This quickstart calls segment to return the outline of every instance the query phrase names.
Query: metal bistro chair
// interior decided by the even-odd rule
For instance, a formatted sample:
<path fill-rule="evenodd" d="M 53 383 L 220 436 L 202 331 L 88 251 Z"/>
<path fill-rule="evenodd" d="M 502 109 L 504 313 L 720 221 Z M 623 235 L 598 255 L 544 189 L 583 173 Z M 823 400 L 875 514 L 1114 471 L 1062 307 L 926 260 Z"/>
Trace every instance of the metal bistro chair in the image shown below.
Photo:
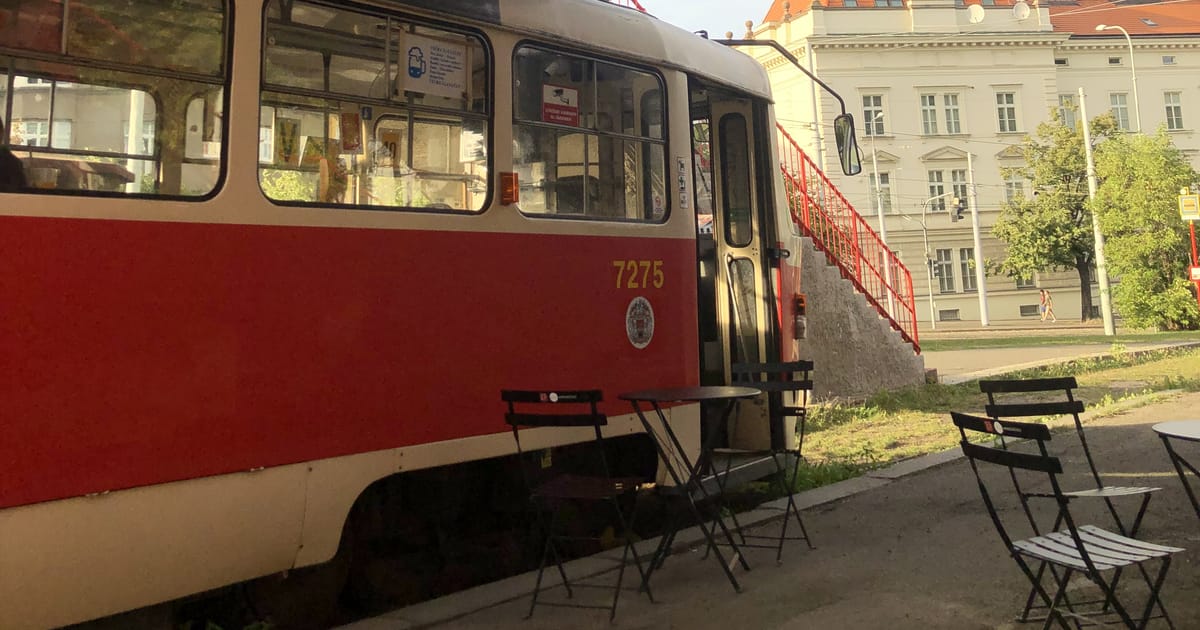
<path fill-rule="evenodd" d="M 1078 386 L 1075 377 L 1054 378 L 985 380 L 979 382 L 981 391 L 987 395 L 988 403 L 985 408 L 986 415 L 996 420 L 1004 420 L 1008 418 L 1072 415 L 1074 427 L 1082 447 L 1095 487 L 1082 490 L 1069 491 L 1064 493 L 1074 498 L 1098 498 L 1103 499 L 1121 535 L 1136 537 L 1153 492 L 1161 489 L 1156 487 L 1134 486 L 1109 486 L 1104 483 L 1089 447 L 1079 414 L 1085 410 L 1083 402 L 1075 399 L 1073 392 Z M 1142 497 L 1140 505 L 1130 527 L 1126 528 L 1112 500 L 1115 497 Z M 1057 392 L 1062 394 L 1062 400 L 1042 402 L 997 402 L 997 394 L 1035 394 L 1044 392 Z"/>
<path fill-rule="evenodd" d="M 814 386 L 810 376 L 815 364 L 811 361 L 802 360 L 791 362 L 736 363 L 731 366 L 733 384 L 751 386 L 761 390 L 767 395 L 770 447 L 762 450 L 734 449 L 720 449 L 725 455 L 768 456 L 773 460 L 776 474 L 772 476 L 772 482 L 787 498 L 779 536 L 745 534 L 734 513 L 731 517 L 741 540 L 741 545 L 746 547 L 773 548 L 777 551 L 777 562 L 781 562 L 784 543 L 789 540 L 803 540 L 811 550 L 813 545 L 792 495 L 802 460 L 802 450 L 805 433 L 808 396 Z M 788 536 L 788 524 L 793 518 L 800 531 L 800 535 Z M 750 543 L 746 539 L 774 539 L 773 543 Z M 790 404 L 785 404 L 783 397 L 787 393 L 795 397 Z M 791 438 L 794 431 L 795 445 Z"/>
<path fill-rule="evenodd" d="M 500 399 L 507 404 L 506 423 L 511 426 L 531 502 L 543 518 L 544 540 L 535 587 L 527 617 L 531 617 L 541 592 L 543 575 L 548 559 L 552 556 L 570 600 L 574 597 L 574 587 L 611 588 L 614 592 L 611 604 L 605 606 L 542 601 L 545 605 L 609 610 L 610 622 L 614 619 L 626 564 L 631 555 L 645 584 L 646 573 L 633 547 L 632 518 L 626 518 L 619 501 L 624 496 L 635 496 L 643 480 L 637 477 L 612 477 L 601 432 L 608 419 L 596 409 L 603 396 L 600 390 L 502 390 Z M 570 581 L 563 566 L 564 544 L 572 542 L 599 542 L 601 537 L 572 535 L 560 532 L 565 507 L 573 503 L 607 504 L 616 518 L 615 533 L 625 543 L 615 585 Z M 576 462 L 579 472 L 544 472 L 539 454 L 529 452 L 522 447 L 521 435 L 528 430 L 549 428 L 592 428 L 591 434 L 580 447 L 584 451 Z M 645 586 L 648 595 L 653 602 L 649 587 Z"/>
<path fill-rule="evenodd" d="M 1048 611 L 1043 628 L 1050 628 L 1055 621 L 1065 630 L 1079 626 L 1080 622 L 1098 623 L 1116 616 L 1128 629 L 1145 628 L 1150 619 L 1161 617 L 1174 628 L 1159 595 L 1171 562 L 1171 554 L 1185 551 L 1180 548 L 1147 543 L 1090 525 L 1078 525 L 1069 510 L 1072 497 L 1062 491 L 1058 479 L 1062 469 L 1059 459 L 1045 454 L 1044 442 L 1050 439 L 1049 429 L 1043 424 L 1002 421 L 952 412 L 951 416 L 960 433 L 962 450 L 969 460 L 989 515 L 1007 550 L 1030 582 L 1034 592 Z M 1017 540 L 1012 538 L 994 501 L 979 466 L 980 462 L 1007 468 L 1027 518 L 1031 524 L 1035 521 L 1028 498 L 1052 499 L 1057 513 L 1056 522 L 1066 529 L 1039 535 L 1035 527 L 1033 537 Z M 1121 570 L 1132 565 L 1137 566 L 1150 592 L 1141 615 L 1137 621 L 1119 598 L 1116 589 Z M 970 443 L 967 431 L 1012 438 L 1035 440 L 1039 447 L 1039 454 L 1029 454 Z M 1099 588 L 1103 604 L 1099 609 L 1079 610 L 1080 604 L 1072 602 L 1067 591 L 1072 576 L 1079 573 Z M 1047 476 L 1051 492 L 1034 493 L 1022 491 L 1018 477 L 1040 477 L 1039 473 Z M 1027 560 L 1033 560 L 1052 568 L 1054 593 L 1052 598 L 1042 584 L 1043 570 L 1034 571 Z M 1160 560 L 1160 568 L 1153 580 L 1143 565 L 1152 560 Z M 1152 616 L 1156 603 L 1160 614 Z"/>

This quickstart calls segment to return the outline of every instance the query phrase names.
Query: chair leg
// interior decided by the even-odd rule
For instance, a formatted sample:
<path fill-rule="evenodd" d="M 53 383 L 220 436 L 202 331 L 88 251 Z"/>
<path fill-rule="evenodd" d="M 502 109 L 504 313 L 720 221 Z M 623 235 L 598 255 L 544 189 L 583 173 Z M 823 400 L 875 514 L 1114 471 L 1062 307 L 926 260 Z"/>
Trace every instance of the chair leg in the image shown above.
<path fill-rule="evenodd" d="M 1170 556 L 1163 557 L 1163 560 L 1157 578 L 1151 586 L 1151 591 L 1147 601 L 1146 607 L 1139 626 L 1141 628 L 1145 628 L 1151 616 L 1153 610 L 1153 606 L 1157 604 L 1161 613 L 1169 628 L 1174 629 L 1174 625 L 1169 616 L 1160 598 L 1159 594 L 1167 572 L 1170 566 L 1171 560 Z"/>
<path fill-rule="evenodd" d="M 799 472 L 802 461 L 801 451 L 798 448 L 795 454 L 796 460 L 793 466 L 792 476 L 791 480 L 787 483 L 786 491 L 789 498 L 789 507 L 795 516 L 797 523 L 801 530 L 801 534 L 810 550 L 815 548 L 804 524 L 798 507 L 795 503 L 793 490 L 799 477 Z M 803 433 L 800 438 L 802 444 L 803 437 Z"/>

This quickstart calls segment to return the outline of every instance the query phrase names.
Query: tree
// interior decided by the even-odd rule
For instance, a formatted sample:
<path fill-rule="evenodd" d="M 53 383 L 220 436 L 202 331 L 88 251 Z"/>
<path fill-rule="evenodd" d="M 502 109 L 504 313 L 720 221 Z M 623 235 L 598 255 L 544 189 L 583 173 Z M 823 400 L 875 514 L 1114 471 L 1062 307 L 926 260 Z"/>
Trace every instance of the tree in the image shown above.
<path fill-rule="evenodd" d="M 994 235 L 1008 246 L 1005 258 L 992 265 L 1012 277 L 1031 278 L 1035 272 L 1075 268 L 1080 280 L 1081 318 L 1086 320 L 1092 309 L 1091 280 L 1094 257 L 1094 240 L 1088 198 L 1085 151 L 1081 126 L 1066 127 L 1057 110 L 1053 110 L 1051 121 L 1039 125 L 1035 136 L 1027 136 L 1019 147 L 1026 164 L 1021 167 L 1001 169 L 1005 176 L 1018 175 L 1032 182 L 1034 196 L 1014 199 L 1004 204 L 993 230 Z M 1117 127 L 1111 114 L 1104 114 L 1090 122 L 1093 142 L 1112 136 Z"/>
<path fill-rule="evenodd" d="M 1161 129 L 1156 135 L 1123 135 L 1111 138 L 1097 149 L 1097 175 L 1102 180 L 1094 206 L 1106 239 L 1106 259 L 1110 275 L 1120 279 L 1113 289 L 1113 301 L 1124 319 L 1133 326 L 1169 329 L 1194 329 L 1200 326 L 1200 312 L 1189 281 L 1190 245 L 1187 223 L 1179 217 L 1177 196 L 1181 187 L 1195 187 L 1200 178 L 1182 153 Z"/>

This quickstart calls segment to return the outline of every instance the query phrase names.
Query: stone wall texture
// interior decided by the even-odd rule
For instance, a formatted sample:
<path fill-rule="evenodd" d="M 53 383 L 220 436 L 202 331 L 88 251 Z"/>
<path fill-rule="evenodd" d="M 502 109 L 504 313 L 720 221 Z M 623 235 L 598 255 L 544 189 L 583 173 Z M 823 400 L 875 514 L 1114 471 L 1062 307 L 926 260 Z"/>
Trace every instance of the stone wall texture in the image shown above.
<path fill-rule="evenodd" d="M 842 275 L 836 266 L 829 264 L 824 254 L 816 249 L 810 238 L 802 238 L 801 257 L 801 290 L 807 297 L 807 338 L 800 341 L 800 358 L 814 361 L 814 397 L 819 400 L 834 398 L 864 398 L 881 391 L 922 384 L 924 380 L 924 360 L 914 350 Z"/>

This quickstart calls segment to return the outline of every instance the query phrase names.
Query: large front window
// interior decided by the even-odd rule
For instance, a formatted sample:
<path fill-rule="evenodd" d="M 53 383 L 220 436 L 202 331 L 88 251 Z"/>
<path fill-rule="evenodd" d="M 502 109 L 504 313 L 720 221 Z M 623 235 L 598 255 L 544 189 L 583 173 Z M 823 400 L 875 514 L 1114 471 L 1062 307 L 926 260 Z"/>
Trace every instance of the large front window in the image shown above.
<path fill-rule="evenodd" d="M 974 248 L 959 248 L 960 267 L 964 292 L 973 292 L 977 290 L 977 284 L 975 271 Z"/>
<path fill-rule="evenodd" d="M 489 189 L 487 141 L 491 109 L 489 54 L 481 36 L 439 27 L 406 17 L 290 0 L 272 0 L 267 7 L 259 131 L 259 179 L 262 190 L 271 200 L 380 208 L 401 208 L 457 212 L 482 210 Z"/>
<path fill-rule="evenodd" d="M 514 165 L 521 183 L 520 210 L 527 214 L 651 222 L 665 221 L 668 200 L 665 177 L 663 82 L 657 74 L 608 61 L 527 45 L 517 49 L 514 59 Z"/>

